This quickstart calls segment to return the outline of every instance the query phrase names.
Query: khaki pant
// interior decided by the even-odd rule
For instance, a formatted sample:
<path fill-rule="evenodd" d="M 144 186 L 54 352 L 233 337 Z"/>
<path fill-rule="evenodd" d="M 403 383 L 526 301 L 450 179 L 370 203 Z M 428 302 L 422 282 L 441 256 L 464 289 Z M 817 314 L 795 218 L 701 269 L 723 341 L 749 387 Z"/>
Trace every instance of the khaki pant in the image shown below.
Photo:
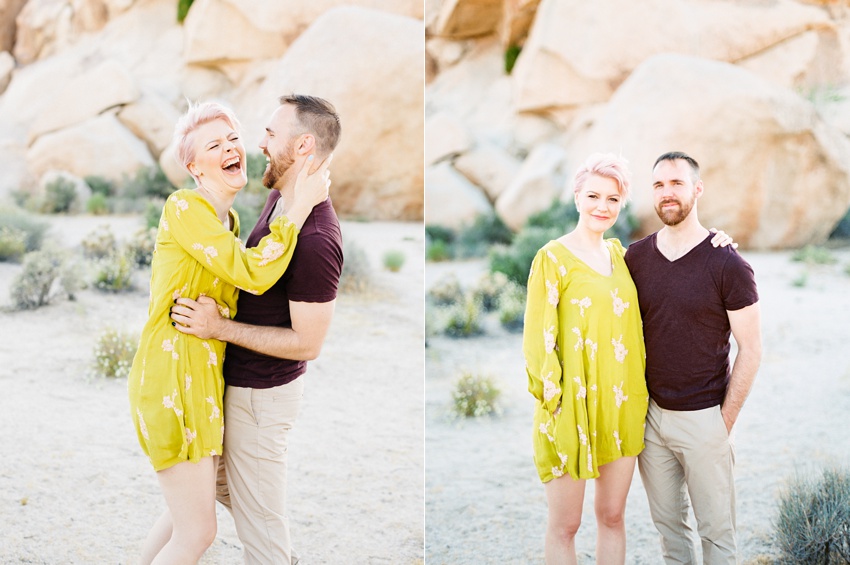
<path fill-rule="evenodd" d="M 303 393 L 304 379 L 298 378 L 288 384 L 268 389 L 257 389 L 227 386 L 224 399 L 225 421 L 224 452 L 219 469 L 216 499 L 231 510 L 238 536 L 244 547 L 244 560 L 247 565 L 288 565 L 297 562 L 297 556 L 292 552 L 285 506 L 288 435 L 298 414 Z"/>
<path fill-rule="evenodd" d="M 694 511 L 698 532 L 702 542 L 703 562 L 707 564 L 736 564 L 734 462 L 734 445 L 727 431 L 718 406 L 698 411 L 671 411 L 660 408 L 654 401 L 650 401 L 645 432 L 645 448 L 639 457 L 639 468 L 643 484 L 647 493 L 652 519 L 661 536 L 663 556 L 667 564 L 695 564 L 697 560 L 692 527 L 688 523 L 689 498 Z"/>

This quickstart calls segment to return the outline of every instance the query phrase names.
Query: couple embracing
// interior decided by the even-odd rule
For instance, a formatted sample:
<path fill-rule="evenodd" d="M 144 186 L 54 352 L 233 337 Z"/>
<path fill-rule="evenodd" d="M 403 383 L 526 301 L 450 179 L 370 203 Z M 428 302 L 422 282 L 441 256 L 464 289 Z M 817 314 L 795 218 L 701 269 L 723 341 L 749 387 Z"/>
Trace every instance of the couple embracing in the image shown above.
<path fill-rule="evenodd" d="M 610 154 L 592 154 L 578 170 L 573 183 L 579 219 L 575 230 L 543 246 L 531 264 L 523 345 L 530 391 L 536 398 L 533 437 L 535 463 L 545 489 L 548 507 L 545 553 L 547 565 L 576 563 L 575 536 L 580 524 L 586 479 L 596 479 L 594 507 L 598 526 L 596 557 L 599 564 L 623 564 L 626 556 L 625 504 L 637 460 L 665 563 L 693 564 L 697 561 L 692 529 L 688 522 L 689 507 L 693 508 L 705 564 L 736 563 L 733 427 L 753 383 L 761 358 L 760 318 L 754 272 L 722 232 L 714 236 L 698 222 L 697 204 L 704 190 L 697 161 L 683 152 L 660 155 L 653 167 L 653 201 L 664 228 L 624 249 L 617 239 L 605 240 L 602 234 L 612 227 L 629 195 L 630 174 L 624 159 Z M 730 363 L 730 333 L 739 347 L 734 363 Z"/>
<path fill-rule="evenodd" d="M 239 217 L 230 207 L 239 191 L 246 185 L 246 154 L 235 115 L 227 107 L 211 102 L 191 106 L 175 127 L 176 158 L 194 179 L 196 188 L 179 190 L 166 199 L 159 225 L 152 268 L 149 314 L 128 381 L 130 409 L 141 446 L 154 468 L 168 507 L 143 542 L 142 564 L 196 563 L 216 537 L 216 498 L 231 510 L 247 564 L 294 564 L 285 509 L 287 437 L 299 411 L 307 362 L 317 356 L 331 321 L 343 259 L 340 226 L 328 195 L 330 157 L 340 138 L 340 120 L 330 102 L 312 96 L 285 95 L 268 122 L 260 148 L 269 160 L 262 181 L 271 192 L 257 224 L 244 244 L 240 239 Z"/>

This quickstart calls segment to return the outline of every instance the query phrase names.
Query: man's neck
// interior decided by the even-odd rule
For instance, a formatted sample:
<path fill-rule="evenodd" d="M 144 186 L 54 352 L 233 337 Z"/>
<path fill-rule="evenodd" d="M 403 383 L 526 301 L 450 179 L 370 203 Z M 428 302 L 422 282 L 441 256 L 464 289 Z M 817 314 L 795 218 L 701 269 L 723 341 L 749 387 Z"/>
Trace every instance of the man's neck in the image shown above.
<path fill-rule="evenodd" d="M 658 248 L 661 253 L 670 260 L 673 261 L 685 255 L 692 249 L 701 243 L 708 236 L 709 231 L 701 225 L 694 210 L 687 218 L 677 225 L 673 226 L 666 226 L 659 231 L 657 235 L 656 242 Z"/>

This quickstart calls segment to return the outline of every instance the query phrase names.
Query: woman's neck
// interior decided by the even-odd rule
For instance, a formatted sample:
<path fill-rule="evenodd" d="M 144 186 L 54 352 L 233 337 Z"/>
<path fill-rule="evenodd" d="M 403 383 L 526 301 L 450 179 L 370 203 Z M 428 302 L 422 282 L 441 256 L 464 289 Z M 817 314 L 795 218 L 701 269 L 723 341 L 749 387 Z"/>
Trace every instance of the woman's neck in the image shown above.
<path fill-rule="evenodd" d="M 195 190 L 204 197 L 214 208 L 218 217 L 222 224 L 227 225 L 229 221 L 229 212 L 236 195 L 235 191 L 219 189 L 199 184 Z"/>
<path fill-rule="evenodd" d="M 578 247 L 586 249 L 597 249 L 603 247 L 603 233 L 589 229 L 580 222 L 579 222 L 574 230 L 566 236 L 572 243 Z"/>

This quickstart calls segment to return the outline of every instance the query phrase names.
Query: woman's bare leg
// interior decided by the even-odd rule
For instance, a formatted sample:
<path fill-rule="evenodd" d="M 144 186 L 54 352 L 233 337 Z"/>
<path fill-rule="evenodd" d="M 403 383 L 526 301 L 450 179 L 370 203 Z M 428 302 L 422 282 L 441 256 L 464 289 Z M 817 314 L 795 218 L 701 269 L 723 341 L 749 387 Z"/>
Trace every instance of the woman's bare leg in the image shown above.
<path fill-rule="evenodd" d="M 596 551 L 597 565 L 621 565 L 625 563 L 626 545 L 626 533 L 624 519 L 626 500 L 634 473 L 636 457 L 623 457 L 617 460 L 599 467 L 600 476 L 596 480 L 595 486 L 594 503 L 598 529 Z"/>
<path fill-rule="evenodd" d="M 156 556 L 170 539 L 172 535 L 173 525 L 170 512 L 167 508 L 160 516 L 151 529 L 143 545 L 140 561 L 140 565 L 150 565 Z"/>
<path fill-rule="evenodd" d="M 214 540 L 216 533 L 215 496 L 216 473 L 218 465 L 218 456 L 202 458 L 198 463 L 183 462 L 157 473 L 158 479 L 167 503 L 168 509 L 157 521 L 147 539 L 143 555 L 148 555 L 156 549 L 156 545 L 165 542 L 151 562 L 154 565 L 163 565 L 196 563 Z M 166 539 L 169 521 L 171 525 L 171 535 Z"/>
<path fill-rule="evenodd" d="M 548 521 L 545 542 L 545 559 L 546 565 L 576 565 L 575 536 L 580 526 L 586 481 L 572 479 L 569 475 L 558 478 L 554 479 L 544 484 L 548 507 Z"/>

